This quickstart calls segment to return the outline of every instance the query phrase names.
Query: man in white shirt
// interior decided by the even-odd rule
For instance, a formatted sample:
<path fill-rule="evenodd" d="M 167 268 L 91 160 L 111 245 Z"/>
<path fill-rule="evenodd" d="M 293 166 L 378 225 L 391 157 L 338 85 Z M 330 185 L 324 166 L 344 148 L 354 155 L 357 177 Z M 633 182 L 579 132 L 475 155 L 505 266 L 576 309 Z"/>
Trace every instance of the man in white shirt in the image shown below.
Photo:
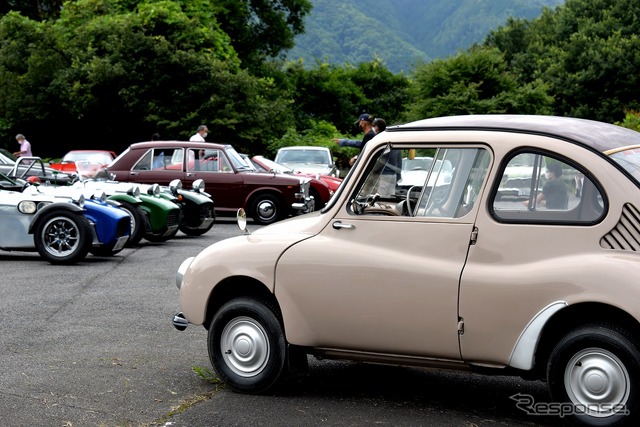
<path fill-rule="evenodd" d="M 208 134 L 208 129 L 206 125 L 200 125 L 198 128 L 196 133 L 192 136 L 191 136 L 189 141 L 196 141 L 205 142 L 205 139 Z"/>

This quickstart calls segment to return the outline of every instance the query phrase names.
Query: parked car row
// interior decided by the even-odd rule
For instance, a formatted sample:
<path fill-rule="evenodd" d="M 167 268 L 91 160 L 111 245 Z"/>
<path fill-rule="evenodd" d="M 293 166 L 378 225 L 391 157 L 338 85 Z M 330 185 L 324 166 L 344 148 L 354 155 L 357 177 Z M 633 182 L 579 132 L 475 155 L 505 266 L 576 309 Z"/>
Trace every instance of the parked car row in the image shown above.
<path fill-rule="evenodd" d="M 106 197 L 91 198 L 87 199 L 83 194 L 54 195 L 30 191 L 34 186 L 16 181 L 0 173 L 0 225 L 3 231 L 0 235 L 0 249 L 10 251 L 37 251 L 41 257 L 53 264 L 73 264 L 83 259 L 90 252 L 99 255 L 113 255 L 123 249 L 130 235 L 130 217 L 126 212 L 107 202 Z"/>
<path fill-rule="evenodd" d="M 184 190 L 180 181 L 175 180 L 167 186 L 121 183 L 103 178 L 97 178 L 95 165 L 78 163 L 78 179 L 68 186 L 40 185 L 2 175 L 0 181 L 0 223 L 10 231 L 0 236 L 0 249 L 5 250 L 37 251 L 45 259 L 54 264 L 72 264 L 84 259 L 88 252 L 98 256 L 111 256 L 121 251 L 124 247 L 138 244 L 142 238 L 155 242 L 163 242 L 173 237 L 180 230 L 191 236 L 197 236 L 205 233 L 213 227 L 215 220 L 213 199 L 203 191 L 204 186 L 201 181 L 196 182 L 191 190 Z M 33 163 L 43 163 L 40 158 L 32 158 Z"/>
<path fill-rule="evenodd" d="M 66 154 L 60 162 L 45 166 L 41 159 L 35 157 L 14 159 L 6 152 L 7 185 L 15 190 L 19 188 L 20 197 L 47 198 L 57 201 L 74 201 L 91 227 L 98 227 L 101 222 L 86 213 L 95 201 L 104 199 L 101 203 L 114 205 L 130 219 L 126 239 L 121 239 L 128 246 L 137 245 L 142 238 L 154 242 L 163 242 L 173 237 L 179 230 L 190 236 L 197 236 L 208 232 L 214 224 L 216 214 L 233 214 L 240 208 L 245 209 L 257 224 L 270 224 L 292 215 L 307 213 L 325 206 L 340 185 L 341 179 L 331 175 L 334 166 L 328 149 L 296 149 L 293 158 L 312 156 L 307 163 L 317 162 L 331 164 L 325 175 L 318 172 L 294 170 L 259 156 L 247 161 L 230 145 L 196 142 L 174 141 L 154 141 L 133 144 L 118 156 L 107 150 L 73 150 Z M 99 244 L 97 237 L 89 250 L 85 251 L 81 248 L 71 256 L 46 256 L 51 263 L 73 263 L 84 257 L 88 251 L 97 255 L 111 255 L 122 249 L 121 245 Z M 45 185 L 21 186 L 22 180 L 39 181 Z M 12 245 L 7 244 L 4 248 L 11 251 Z M 191 189 L 182 189 L 183 184 Z"/>
<path fill-rule="evenodd" d="M 204 181 L 205 190 L 215 200 L 215 209 L 218 214 L 234 214 L 240 208 L 244 208 L 257 224 L 270 224 L 292 215 L 312 212 L 315 208 L 315 201 L 310 195 L 310 178 L 304 176 L 290 175 L 278 173 L 266 174 L 256 172 L 231 145 L 201 142 L 169 141 L 152 141 L 132 144 L 106 168 L 116 181 L 149 184 L 157 183 L 165 185 L 175 179 L 179 179 L 187 186 L 200 179 Z"/>

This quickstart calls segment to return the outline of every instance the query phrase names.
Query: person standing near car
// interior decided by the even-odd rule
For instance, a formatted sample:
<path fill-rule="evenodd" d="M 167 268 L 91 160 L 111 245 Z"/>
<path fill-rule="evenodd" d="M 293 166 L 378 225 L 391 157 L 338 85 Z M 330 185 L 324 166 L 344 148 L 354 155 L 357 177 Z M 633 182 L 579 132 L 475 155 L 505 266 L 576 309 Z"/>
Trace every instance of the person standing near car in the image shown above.
<path fill-rule="evenodd" d="M 390 151 L 386 164 L 381 172 L 378 193 L 382 196 L 392 197 L 395 196 L 397 183 L 401 179 L 402 161 L 402 153 L 400 149 L 395 148 Z M 376 135 L 386 130 L 386 121 L 381 118 L 375 118 L 372 123 L 372 126 L 376 134 Z"/>
<path fill-rule="evenodd" d="M 374 118 L 371 114 L 365 113 L 360 115 L 358 119 L 354 124 L 356 124 L 364 134 L 363 140 L 335 139 L 334 140 L 335 143 L 341 146 L 348 146 L 358 148 L 362 150 L 367 142 L 373 138 L 376 134 L 373 129 L 372 125 Z M 357 155 L 350 159 L 349 164 L 353 165 L 357 157 Z"/>
<path fill-rule="evenodd" d="M 196 133 L 190 137 L 189 141 L 205 142 L 205 138 L 207 137 L 208 133 L 208 127 L 205 125 L 200 125 L 198 128 Z"/>
<path fill-rule="evenodd" d="M 20 144 L 20 150 L 13 153 L 14 156 L 19 157 L 29 157 L 33 156 L 31 149 L 31 145 L 29 141 L 27 140 L 23 134 L 17 134 L 16 137 L 17 142 Z"/>

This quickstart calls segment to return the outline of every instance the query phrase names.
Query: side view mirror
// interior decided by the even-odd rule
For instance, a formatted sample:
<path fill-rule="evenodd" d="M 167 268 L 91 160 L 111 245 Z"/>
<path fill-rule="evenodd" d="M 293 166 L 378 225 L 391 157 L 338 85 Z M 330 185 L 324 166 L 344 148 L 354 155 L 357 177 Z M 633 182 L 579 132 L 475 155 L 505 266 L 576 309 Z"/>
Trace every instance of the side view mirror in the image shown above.
<path fill-rule="evenodd" d="M 247 228 L 247 221 L 245 209 L 241 208 L 237 210 L 237 223 L 240 230 L 244 231 L 244 233 L 248 235 L 250 233 Z"/>

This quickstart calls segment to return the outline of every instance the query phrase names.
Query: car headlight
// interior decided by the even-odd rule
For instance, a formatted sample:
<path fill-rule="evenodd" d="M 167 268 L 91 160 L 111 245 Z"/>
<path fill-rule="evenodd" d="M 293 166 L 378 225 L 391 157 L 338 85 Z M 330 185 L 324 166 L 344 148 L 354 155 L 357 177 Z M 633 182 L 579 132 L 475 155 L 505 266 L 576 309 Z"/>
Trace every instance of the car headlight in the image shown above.
<path fill-rule="evenodd" d="M 158 196 L 160 193 L 160 186 L 157 184 L 152 184 L 147 191 L 147 192 L 149 195 Z"/>
<path fill-rule="evenodd" d="M 195 192 L 204 192 L 205 188 L 205 183 L 203 179 L 198 179 L 193 182 L 192 187 Z"/>
<path fill-rule="evenodd" d="M 36 202 L 30 201 L 21 201 L 18 205 L 17 207 L 19 211 L 20 212 L 24 214 L 32 214 L 36 212 L 37 210 L 37 206 Z"/>
<path fill-rule="evenodd" d="M 82 194 L 78 195 L 80 196 L 73 196 L 72 199 L 73 202 L 80 207 L 83 208 L 85 204 L 85 196 Z"/>
<path fill-rule="evenodd" d="M 104 192 L 94 194 L 93 199 L 96 200 L 100 201 L 101 203 L 105 204 L 107 200 L 107 196 L 105 192 L 103 191 Z"/>
<path fill-rule="evenodd" d="M 134 197 L 138 198 L 140 194 L 140 190 L 138 186 L 133 186 L 127 190 L 127 194 Z"/>
<path fill-rule="evenodd" d="M 171 192 L 175 194 L 179 190 L 183 188 L 182 181 L 179 179 L 173 179 L 169 184 L 169 188 Z"/>

